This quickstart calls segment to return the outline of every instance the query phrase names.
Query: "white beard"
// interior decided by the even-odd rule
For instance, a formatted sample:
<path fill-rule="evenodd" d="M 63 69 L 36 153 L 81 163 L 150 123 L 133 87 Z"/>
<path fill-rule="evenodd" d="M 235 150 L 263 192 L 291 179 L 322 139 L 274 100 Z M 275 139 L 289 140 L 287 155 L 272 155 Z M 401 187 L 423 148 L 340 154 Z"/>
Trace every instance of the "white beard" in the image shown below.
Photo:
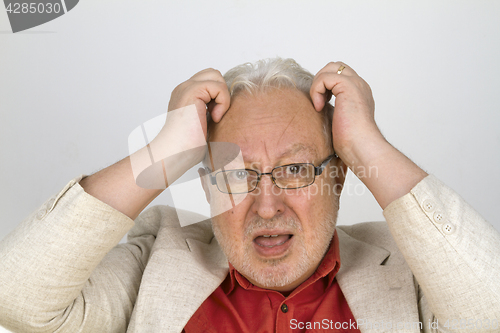
<path fill-rule="evenodd" d="M 248 254 L 253 253 L 252 242 L 247 242 L 248 238 L 258 229 L 279 229 L 293 230 L 294 235 L 300 235 L 303 231 L 300 221 L 293 218 L 274 218 L 267 220 L 257 217 L 248 223 L 248 227 L 245 231 L 245 246 L 244 251 L 245 255 L 241 258 L 238 254 L 236 245 L 223 236 L 220 226 L 212 220 L 212 225 L 214 234 L 227 258 L 237 271 L 248 279 L 266 288 L 271 288 L 287 286 L 300 278 L 313 266 L 317 267 L 326 253 L 328 249 L 334 233 L 336 224 L 337 210 L 336 207 L 332 212 L 327 214 L 323 220 L 319 222 L 309 246 L 309 254 L 304 243 L 304 239 L 299 237 L 294 236 L 293 252 L 278 259 L 260 259 Z M 266 266 L 264 267 L 255 265 L 255 259 Z M 291 260 L 290 255 L 294 256 Z"/>

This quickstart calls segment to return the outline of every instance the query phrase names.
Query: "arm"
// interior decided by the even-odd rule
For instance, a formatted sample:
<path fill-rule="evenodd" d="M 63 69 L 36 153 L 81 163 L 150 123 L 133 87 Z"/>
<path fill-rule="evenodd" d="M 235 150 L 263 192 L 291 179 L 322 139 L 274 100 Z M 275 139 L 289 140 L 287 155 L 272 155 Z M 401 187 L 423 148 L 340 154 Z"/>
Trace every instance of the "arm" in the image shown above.
<path fill-rule="evenodd" d="M 356 174 L 372 193 L 382 208 L 392 234 L 424 293 L 425 297 L 420 304 L 428 304 L 433 314 L 442 324 L 447 320 L 495 319 L 500 321 L 500 290 L 495 279 L 500 273 L 500 234 L 455 193 L 433 177 L 427 174 L 384 139 L 374 120 L 374 103 L 370 86 L 349 67 L 341 63 L 330 63 L 317 73 L 311 88 L 311 97 L 316 109 L 321 110 L 331 94 L 336 97 L 332 125 L 333 147 L 344 163 Z M 338 71 L 341 65 L 346 67 L 339 75 Z"/>
<path fill-rule="evenodd" d="M 336 73 L 342 63 L 330 63 L 317 73 L 311 87 L 311 96 L 316 110 L 322 110 L 329 96 L 333 94 L 336 98 L 332 124 L 332 134 L 335 151 L 346 165 L 356 174 L 372 193 L 377 201 L 383 209 L 390 203 L 405 194 L 427 175 L 424 171 L 386 141 L 376 125 L 374 118 L 374 103 L 371 90 L 367 83 L 347 65 L 340 75 Z"/>
<path fill-rule="evenodd" d="M 88 279 L 104 257 L 133 225 L 133 221 L 122 214 L 84 192 L 78 184 L 78 178 L 73 180 L 58 194 L 49 200 L 23 222 L 0 243 L 0 324 L 16 332 L 53 332 L 60 328 L 62 332 L 77 332 L 79 328 L 87 327 L 87 331 L 97 324 L 94 319 L 101 321 L 104 327 L 123 327 L 126 322 L 126 316 L 132 305 L 128 302 L 112 310 L 117 316 L 110 316 L 104 309 L 109 305 L 101 293 L 106 288 L 92 283 L 104 275 L 94 274 L 94 279 Z M 142 250 L 137 246 L 125 260 L 124 270 L 136 271 L 136 266 Z M 113 288 L 116 299 L 123 300 L 127 298 L 127 288 L 138 276 L 134 276 L 123 286 L 117 285 Z M 113 276 L 109 276 L 109 283 L 115 281 Z"/>
<path fill-rule="evenodd" d="M 193 153 L 183 155 L 183 158 L 170 159 L 166 157 L 189 151 L 196 147 L 204 146 L 207 138 L 207 108 L 215 122 L 219 122 L 222 117 L 229 107 L 230 101 L 230 95 L 224 80 L 220 72 L 213 69 L 207 69 L 195 74 L 192 78 L 176 87 L 172 93 L 167 121 L 157 137 L 147 146 L 130 156 L 107 168 L 102 170 L 91 176 L 83 179 L 80 184 L 86 192 L 131 218 L 135 219 L 143 209 L 167 187 L 182 175 L 187 170 L 201 161 L 203 154 Z M 146 165 L 151 164 L 150 155 L 151 151 L 156 161 L 163 160 L 163 168 L 169 179 L 159 181 L 165 186 L 155 186 L 156 188 L 148 189 L 137 185 L 136 178 L 136 171 L 131 163 L 132 159 L 135 165 Z M 159 179 L 150 179 L 150 183 L 157 183 Z M 192 117 L 185 116 L 192 113 Z"/>
<path fill-rule="evenodd" d="M 454 332 L 497 332 L 500 328 L 500 286 L 498 279 L 500 272 L 500 234 L 457 194 L 433 176 L 429 176 L 414 187 L 409 193 L 389 204 L 383 212 L 392 234 L 425 295 L 419 299 L 419 306 L 425 325 L 430 321 L 439 320 L 439 327 L 444 328 L 448 320 L 449 328 L 455 324 Z"/>
<path fill-rule="evenodd" d="M 206 104 L 213 100 L 208 109 L 215 121 L 219 121 L 229 106 L 229 93 L 220 72 L 210 69 L 199 73 L 177 87 L 172 94 L 169 109 L 174 111 L 194 105 L 195 122 L 186 122 L 183 112 L 178 112 L 166 122 L 160 133 L 149 145 L 123 160 L 87 178 L 73 180 L 57 195 L 53 197 L 17 227 L 13 232 L 0 242 L 0 324 L 17 332 L 118 332 L 126 330 L 135 302 L 143 272 L 156 235 L 147 234 L 131 239 L 127 244 L 115 246 L 133 225 L 133 220 L 163 189 L 146 189 L 136 185 L 136 172 L 132 160 L 147 166 L 150 148 L 154 153 L 166 154 L 180 152 L 200 143 L 200 126 L 204 129 L 201 138 L 206 141 Z M 167 169 L 170 183 L 183 174 L 188 167 L 197 163 L 204 156 L 197 154 L 188 155 L 181 163 L 166 162 L 163 167 Z"/>

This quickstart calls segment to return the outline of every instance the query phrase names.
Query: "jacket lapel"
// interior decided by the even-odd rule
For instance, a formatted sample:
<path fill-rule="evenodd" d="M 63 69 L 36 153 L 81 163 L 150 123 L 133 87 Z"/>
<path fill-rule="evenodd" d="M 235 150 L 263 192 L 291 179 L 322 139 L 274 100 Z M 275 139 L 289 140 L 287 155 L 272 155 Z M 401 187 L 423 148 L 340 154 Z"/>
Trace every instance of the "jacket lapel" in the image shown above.
<path fill-rule="evenodd" d="M 177 333 L 181 332 L 189 319 L 212 292 L 222 283 L 228 272 L 228 263 L 217 242 L 213 236 L 209 243 L 194 239 L 184 238 L 177 233 L 175 229 L 165 229 L 160 230 L 151 255 L 143 275 L 141 287 L 134 309 L 129 327 L 127 332 L 132 333 Z M 184 244 L 176 244 L 180 238 Z"/>
<path fill-rule="evenodd" d="M 196 227 L 174 228 L 170 227 L 160 228 L 147 265 L 144 271 L 140 289 L 128 329 L 129 333 L 180 333 L 189 319 L 210 294 L 221 284 L 228 272 L 227 260 L 210 230 L 210 224 L 199 223 Z M 353 238 L 340 228 L 337 228 L 341 260 L 341 266 L 336 278 L 354 316 L 358 322 L 358 327 L 362 333 L 393 331 L 419 332 L 417 300 L 413 278 L 411 271 L 398 251 L 392 253 L 385 249 Z M 398 329 L 398 324 L 411 326 Z"/>
<path fill-rule="evenodd" d="M 389 260 L 391 253 L 385 249 L 363 242 L 351 237 L 342 230 L 337 228 L 340 243 L 341 267 L 336 278 L 343 293 L 357 322 L 361 332 L 382 332 L 391 331 L 420 332 L 419 320 L 416 295 L 412 272 L 404 261 L 396 260 L 397 264 L 391 265 L 385 265 Z"/>

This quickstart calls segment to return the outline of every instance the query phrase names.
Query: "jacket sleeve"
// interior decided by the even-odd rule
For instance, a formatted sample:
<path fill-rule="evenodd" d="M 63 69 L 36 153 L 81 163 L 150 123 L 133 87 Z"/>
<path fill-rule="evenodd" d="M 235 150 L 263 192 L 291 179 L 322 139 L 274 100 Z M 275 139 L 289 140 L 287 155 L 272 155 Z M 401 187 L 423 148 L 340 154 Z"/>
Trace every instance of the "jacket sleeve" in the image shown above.
<path fill-rule="evenodd" d="M 144 268 L 154 236 L 145 235 L 131 240 L 126 244 L 117 245 L 134 223 L 131 219 L 95 198 L 87 194 L 79 184 L 80 177 L 73 180 L 58 194 L 50 199 L 24 221 L 10 234 L 0 242 L 0 325 L 15 332 L 124 332 L 131 314 Z"/>
<path fill-rule="evenodd" d="M 418 184 L 406 195 L 390 204 L 383 212 L 393 236 L 418 282 L 424 296 L 418 300 L 424 327 L 429 327 L 429 320 L 438 323 L 433 325 L 443 331 L 464 332 L 498 332 L 500 328 L 500 283 L 498 279 L 500 275 L 500 234 L 457 194 L 434 177 L 428 176 Z"/>

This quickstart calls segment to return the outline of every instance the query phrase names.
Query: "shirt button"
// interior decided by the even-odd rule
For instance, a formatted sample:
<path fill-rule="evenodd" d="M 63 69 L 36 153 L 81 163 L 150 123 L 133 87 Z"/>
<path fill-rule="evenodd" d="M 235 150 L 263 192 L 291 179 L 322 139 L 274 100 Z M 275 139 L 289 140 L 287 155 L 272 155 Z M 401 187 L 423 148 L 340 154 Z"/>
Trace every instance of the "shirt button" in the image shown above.
<path fill-rule="evenodd" d="M 449 235 L 453 234 L 455 230 L 455 226 L 450 223 L 447 223 L 443 225 L 442 229 L 444 233 L 444 234 Z"/>
<path fill-rule="evenodd" d="M 444 217 L 442 213 L 438 211 L 437 210 L 434 214 L 434 221 L 437 223 L 442 223 L 444 219 Z"/>
<path fill-rule="evenodd" d="M 435 207 L 434 203 L 432 201 L 427 199 L 428 200 L 424 200 L 423 205 L 423 209 L 428 212 L 430 212 L 434 211 Z"/>
<path fill-rule="evenodd" d="M 287 313 L 289 309 L 287 305 L 286 304 L 282 304 L 281 309 L 281 310 L 283 313 Z"/>

